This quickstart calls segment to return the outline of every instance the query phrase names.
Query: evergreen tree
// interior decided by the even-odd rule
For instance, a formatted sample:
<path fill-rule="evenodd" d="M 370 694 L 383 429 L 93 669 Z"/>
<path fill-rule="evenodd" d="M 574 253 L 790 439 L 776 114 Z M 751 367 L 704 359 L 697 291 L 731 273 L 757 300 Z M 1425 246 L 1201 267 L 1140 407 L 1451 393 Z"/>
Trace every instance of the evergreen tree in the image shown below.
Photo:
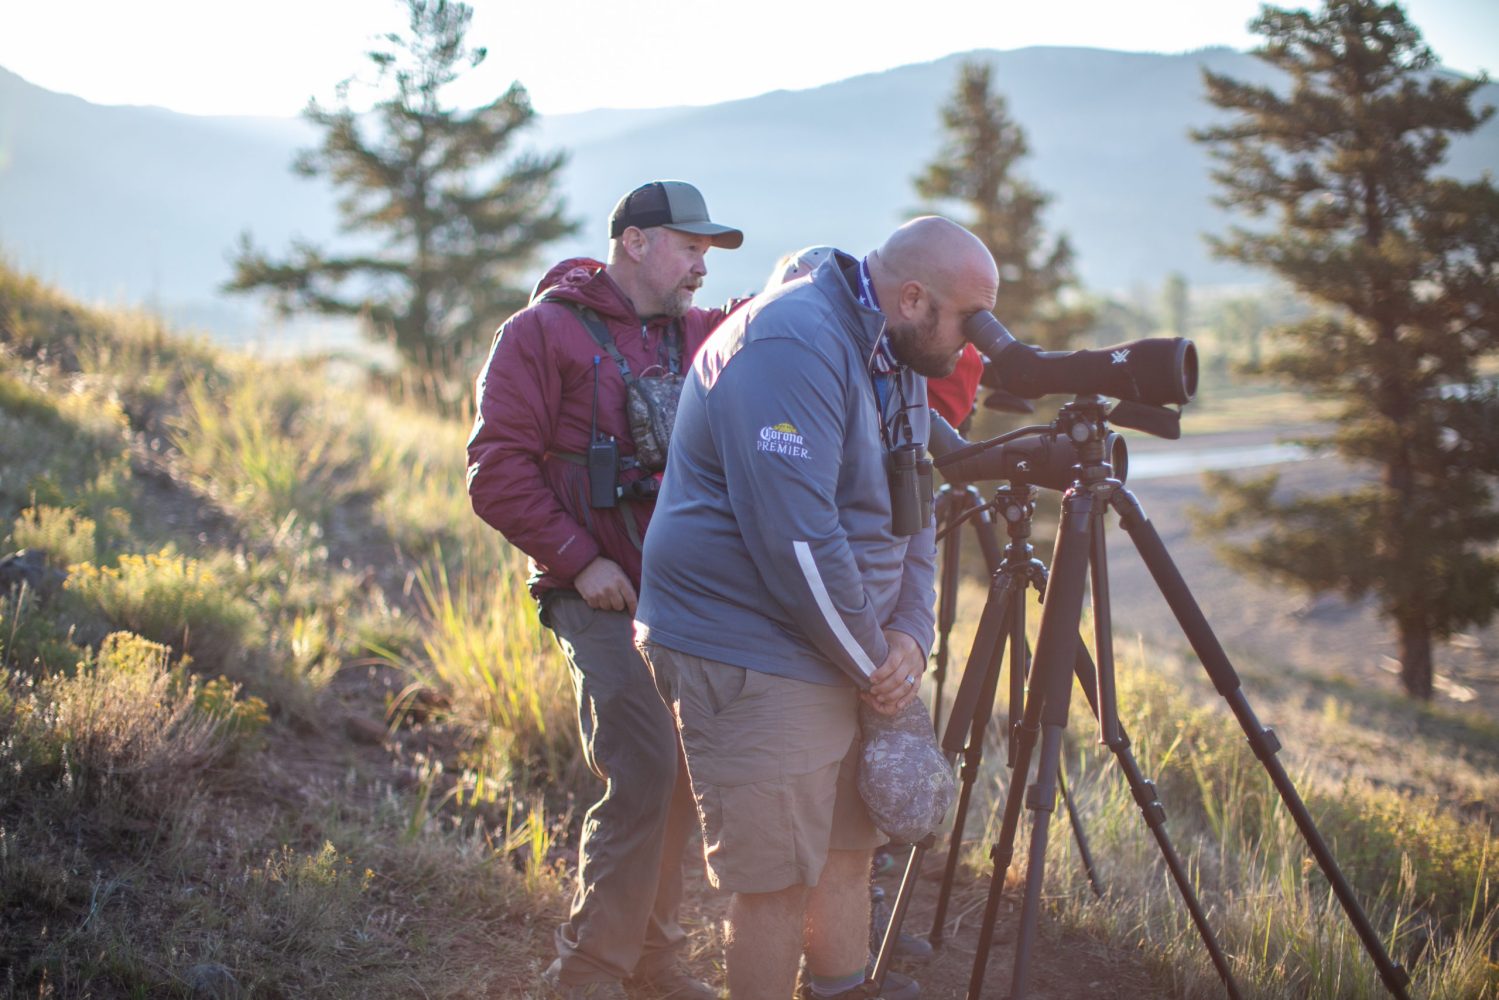
<path fill-rule="evenodd" d="M 442 383 L 469 377 L 471 365 L 507 315 L 525 304 L 534 256 L 541 245 L 577 230 L 577 224 L 566 219 L 554 185 L 564 154 L 522 154 L 501 162 L 507 147 L 535 117 L 525 89 L 517 82 L 491 103 L 467 112 L 443 105 L 441 89 L 484 60 L 487 51 L 464 43 L 473 12 L 467 5 L 439 0 L 406 0 L 409 32 L 383 36 L 381 48 L 367 53 L 383 95 L 368 116 L 357 114 L 347 102 L 351 79 L 339 85 L 334 109 L 312 100 L 303 114 L 324 132 L 321 147 L 301 153 L 292 169 L 305 176 L 327 176 L 340 192 L 341 227 L 357 248 L 337 255 L 305 243 L 295 243 L 284 260 L 271 260 L 242 235 L 229 291 L 268 290 L 281 312 L 358 317 L 368 337 L 393 346 L 404 363 Z"/>
<path fill-rule="evenodd" d="M 1165 318 L 1165 328 L 1172 336 L 1189 337 L 1190 313 L 1190 294 L 1187 279 L 1179 272 L 1172 272 L 1167 277 L 1162 288 L 1162 307 Z"/>
<path fill-rule="evenodd" d="M 1493 477 L 1499 473 L 1493 395 L 1478 379 L 1480 361 L 1499 352 L 1499 191 L 1487 180 L 1468 183 L 1437 175 L 1451 136 L 1473 132 L 1493 111 L 1472 109 L 1469 101 L 1482 81 L 1436 73 L 1436 60 L 1398 4 L 1368 0 L 1329 0 L 1320 12 L 1264 7 L 1251 27 L 1266 40 L 1254 54 L 1287 74 L 1287 87 L 1258 87 L 1206 72 L 1209 99 L 1232 116 L 1195 137 L 1211 145 L 1224 204 L 1279 223 L 1275 229 L 1235 227 L 1215 247 L 1225 257 L 1271 269 L 1318 306 L 1314 316 L 1276 331 L 1277 349 L 1263 365 L 1338 403 L 1337 431 L 1320 444 L 1376 474 L 1338 495 L 1282 497 L 1273 476 L 1238 485 L 1218 476 L 1211 486 L 1221 502 L 1210 524 L 1233 528 L 1244 518 L 1269 521 L 1269 532 L 1231 552 L 1238 561 L 1314 592 L 1339 591 L 1350 597 L 1373 596 L 1398 635 L 1402 682 L 1411 696 L 1431 697 L 1433 641 L 1490 619 L 1499 604 L 1499 562 L 1492 547 L 1499 534 Z"/>
<path fill-rule="evenodd" d="M 1247 371 L 1253 372 L 1260 369 L 1262 336 L 1266 325 L 1264 307 L 1259 299 L 1251 297 L 1238 297 L 1223 303 L 1219 312 L 1219 330 L 1222 342 L 1241 356 L 1242 364 Z"/>
<path fill-rule="evenodd" d="M 987 245 L 999 267 L 1000 283 L 995 313 L 1024 341 L 1061 349 L 1092 323 L 1090 310 L 1062 304 L 1062 292 L 1077 285 L 1071 245 L 1064 235 L 1048 243 L 1040 218 L 1050 198 L 1014 172 L 1016 163 L 1029 153 L 1023 129 L 1009 117 L 1006 99 L 992 88 L 990 67 L 985 63 L 963 63 L 955 92 L 940 112 L 947 138 L 937 157 L 914 182 L 918 195 L 932 203 L 957 203 L 968 217 L 957 217 Z"/>

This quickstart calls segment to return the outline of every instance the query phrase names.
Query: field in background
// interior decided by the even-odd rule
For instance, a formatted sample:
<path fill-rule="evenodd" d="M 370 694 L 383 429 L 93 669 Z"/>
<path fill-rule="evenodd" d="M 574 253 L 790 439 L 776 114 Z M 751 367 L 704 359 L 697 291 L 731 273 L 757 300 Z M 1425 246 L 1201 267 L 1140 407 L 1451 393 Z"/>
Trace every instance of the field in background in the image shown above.
<path fill-rule="evenodd" d="M 148 316 L 90 310 L 21 275 L 0 269 L 0 551 L 47 554 L 10 563 L 0 614 L 0 963 L 7 997 L 248 996 L 529 997 L 571 888 L 570 852 L 595 784 L 576 755 L 570 682 L 520 583 L 522 560 L 471 514 L 463 488 L 463 426 L 402 405 L 338 363 L 261 363 L 177 337 Z M 1495 930 L 1499 728 L 1490 720 L 1243 666 L 1255 705 L 1284 737 L 1286 763 L 1392 951 L 1412 969 L 1420 997 L 1499 996 Z M 1202 674 L 1171 652 L 1135 647 L 1120 655 L 1125 720 L 1144 770 L 1160 784 L 1174 840 L 1188 861 L 1249 997 L 1379 996 L 1372 968 Z M 1130 799 L 1076 711 L 1066 761 L 1109 892 L 1098 901 L 1082 882 L 1062 823 L 1053 825 L 1043 948 L 1056 949 L 1057 933 L 1081 935 L 1161 997 L 1222 995 Z M 988 877 L 984 862 L 1003 774 L 999 719 L 992 725 L 954 913 L 970 912 Z M 1306 408 L 1296 397 L 1209 382 L 1186 427 L 1294 420 Z M 962 994 L 956 946 L 921 976 L 931 999 Z M 966 651 L 983 591 L 965 590 L 954 649 Z M 691 955 L 700 974 L 717 976 L 712 946 Z M 1097 995 L 1079 983 L 1047 986 L 1054 997 Z"/>

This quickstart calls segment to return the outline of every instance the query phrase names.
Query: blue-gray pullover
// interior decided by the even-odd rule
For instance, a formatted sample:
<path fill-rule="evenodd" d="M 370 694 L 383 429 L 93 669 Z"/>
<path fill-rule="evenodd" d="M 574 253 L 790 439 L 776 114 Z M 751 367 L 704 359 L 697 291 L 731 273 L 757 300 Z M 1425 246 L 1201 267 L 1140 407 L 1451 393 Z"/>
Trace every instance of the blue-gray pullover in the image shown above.
<path fill-rule="evenodd" d="M 887 656 L 886 627 L 906 632 L 927 652 L 932 644 L 935 550 L 932 524 L 911 537 L 894 534 L 881 423 L 893 431 L 904 426 L 898 415 L 903 403 L 914 442 L 925 446 L 929 427 L 925 379 L 900 366 L 882 413 L 869 366 L 885 324 L 882 314 L 861 304 L 852 290 L 858 263 L 839 253 L 804 278 L 759 297 L 731 315 L 703 345 L 686 380 L 673 433 L 670 457 L 646 544 L 637 616 L 638 635 L 667 647 L 754 670 L 829 685 L 862 683 Z"/>

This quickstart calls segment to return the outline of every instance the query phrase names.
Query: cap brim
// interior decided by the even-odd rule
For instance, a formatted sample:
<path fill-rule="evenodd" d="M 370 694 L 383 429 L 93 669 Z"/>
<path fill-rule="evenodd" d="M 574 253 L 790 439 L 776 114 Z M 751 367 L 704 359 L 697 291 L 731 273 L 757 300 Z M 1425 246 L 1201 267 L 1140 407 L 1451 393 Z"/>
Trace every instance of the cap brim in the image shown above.
<path fill-rule="evenodd" d="M 743 234 L 740 230 L 708 222 L 700 223 L 667 223 L 663 227 L 692 234 L 711 237 L 712 246 L 725 249 L 737 249 L 743 244 Z"/>

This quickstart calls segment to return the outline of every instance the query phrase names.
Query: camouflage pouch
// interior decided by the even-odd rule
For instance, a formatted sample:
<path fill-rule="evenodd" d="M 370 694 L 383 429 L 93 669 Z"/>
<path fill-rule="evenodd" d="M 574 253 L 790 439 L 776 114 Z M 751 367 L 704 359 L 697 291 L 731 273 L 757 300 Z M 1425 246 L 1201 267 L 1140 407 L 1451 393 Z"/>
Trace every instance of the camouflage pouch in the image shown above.
<path fill-rule="evenodd" d="M 886 716 L 861 702 L 859 710 L 862 742 L 857 779 L 857 788 L 876 827 L 897 842 L 914 843 L 939 826 L 953 798 L 955 787 L 951 765 L 936 742 L 929 713 L 919 697 L 894 717 Z"/>
<path fill-rule="evenodd" d="M 574 303 L 564 302 L 580 319 L 592 338 L 610 355 L 619 371 L 626 388 L 626 415 L 638 465 L 650 472 L 660 472 L 664 469 L 684 378 L 681 373 L 682 333 L 674 323 L 667 336 L 667 363 L 647 370 L 665 373 L 642 376 L 632 374 L 629 365 L 618 349 L 603 320 L 592 310 Z"/>
<path fill-rule="evenodd" d="M 627 414 L 637 462 L 648 471 L 657 472 L 665 468 L 672 430 L 684 381 L 681 375 L 674 373 L 634 378 L 627 381 Z"/>

